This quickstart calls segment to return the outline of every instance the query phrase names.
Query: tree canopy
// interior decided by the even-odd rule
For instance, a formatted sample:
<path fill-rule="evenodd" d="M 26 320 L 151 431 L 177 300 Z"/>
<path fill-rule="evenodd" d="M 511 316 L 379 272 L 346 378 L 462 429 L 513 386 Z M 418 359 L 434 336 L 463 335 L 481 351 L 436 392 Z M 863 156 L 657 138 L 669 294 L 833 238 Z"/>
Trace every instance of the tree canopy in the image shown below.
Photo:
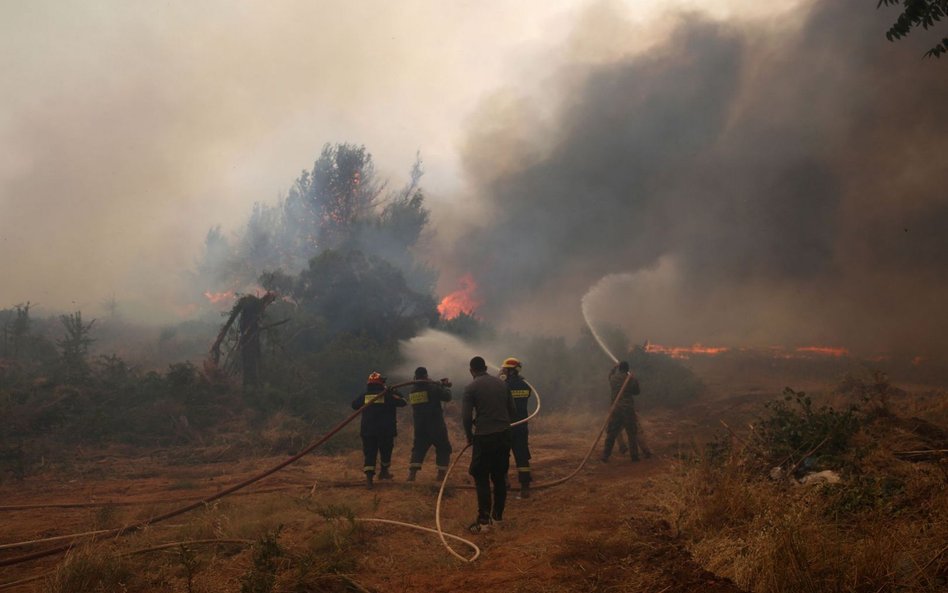
<path fill-rule="evenodd" d="M 877 8 L 902 5 L 902 12 L 886 33 L 888 41 L 896 41 L 909 35 L 913 29 L 921 28 L 925 30 L 932 28 L 943 19 L 948 18 L 948 0 L 879 0 Z M 938 58 L 943 54 L 948 53 L 948 37 L 947 36 L 926 52 L 925 56 Z"/>

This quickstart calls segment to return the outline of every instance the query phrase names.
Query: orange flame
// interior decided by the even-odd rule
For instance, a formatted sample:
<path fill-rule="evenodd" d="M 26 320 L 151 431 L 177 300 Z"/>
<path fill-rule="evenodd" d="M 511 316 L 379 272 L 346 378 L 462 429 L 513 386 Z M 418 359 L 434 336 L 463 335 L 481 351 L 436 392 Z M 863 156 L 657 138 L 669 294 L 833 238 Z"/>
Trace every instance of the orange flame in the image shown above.
<path fill-rule="evenodd" d="M 691 346 L 685 346 L 669 347 L 656 344 L 648 343 L 644 349 L 648 352 L 652 352 L 664 354 L 677 359 L 686 359 L 693 355 L 704 355 L 711 356 L 730 351 L 728 347 L 712 347 L 704 346 L 697 342 Z"/>
<path fill-rule="evenodd" d="M 468 273 L 460 277 L 459 281 L 461 288 L 451 293 L 444 297 L 437 307 L 438 312 L 444 319 L 448 320 L 453 319 L 464 313 L 471 315 L 482 304 L 481 300 L 477 297 L 477 286 L 472 275 Z"/>
<path fill-rule="evenodd" d="M 848 349 L 840 347 L 818 346 L 807 346 L 795 348 L 798 353 L 814 354 L 839 358 L 845 356 L 849 356 L 849 352 Z"/>
<path fill-rule="evenodd" d="M 691 346 L 665 346 L 658 344 L 646 343 L 645 348 L 646 352 L 663 354 L 678 359 L 688 359 L 695 355 L 704 356 L 712 356 L 732 351 L 730 347 L 705 346 L 697 342 Z M 791 350 L 778 346 L 774 346 L 765 349 L 773 358 L 784 359 L 793 359 L 814 356 L 822 356 L 838 358 L 846 357 L 851 355 L 848 349 L 841 347 L 819 346 L 803 346 Z M 747 351 L 743 347 L 738 351 Z"/>
<path fill-rule="evenodd" d="M 203 294 L 212 304 L 216 304 L 227 303 L 235 298 L 235 293 L 232 291 L 216 292 L 204 291 Z"/>

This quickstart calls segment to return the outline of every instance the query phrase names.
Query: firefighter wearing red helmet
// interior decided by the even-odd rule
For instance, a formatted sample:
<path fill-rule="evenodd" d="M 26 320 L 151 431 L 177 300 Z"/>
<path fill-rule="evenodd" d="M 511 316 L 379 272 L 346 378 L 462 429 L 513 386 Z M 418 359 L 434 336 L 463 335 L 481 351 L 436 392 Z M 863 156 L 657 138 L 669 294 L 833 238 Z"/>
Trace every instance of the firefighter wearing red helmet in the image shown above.
<path fill-rule="evenodd" d="M 378 479 L 392 479 L 390 467 L 397 427 L 396 408 L 405 406 L 406 402 L 399 393 L 386 387 L 386 378 L 377 372 L 372 372 L 368 377 L 365 391 L 354 399 L 351 404 L 352 408 L 357 410 L 365 406 L 361 419 L 360 436 L 363 444 L 364 464 L 363 470 L 366 477 L 366 487 L 372 490 L 377 458 L 380 457 L 381 470 Z"/>
<path fill-rule="evenodd" d="M 516 412 L 511 422 L 515 422 L 524 419 L 528 416 L 528 401 L 533 391 L 521 375 L 522 364 L 519 359 L 511 357 L 504 360 L 502 365 L 500 377 L 505 381 L 512 395 Z M 530 463 L 531 456 L 529 448 L 529 437 L 528 424 L 526 422 L 511 428 L 512 443 L 511 447 L 515 460 L 520 488 L 519 498 L 524 499 L 529 497 L 532 478 Z"/>

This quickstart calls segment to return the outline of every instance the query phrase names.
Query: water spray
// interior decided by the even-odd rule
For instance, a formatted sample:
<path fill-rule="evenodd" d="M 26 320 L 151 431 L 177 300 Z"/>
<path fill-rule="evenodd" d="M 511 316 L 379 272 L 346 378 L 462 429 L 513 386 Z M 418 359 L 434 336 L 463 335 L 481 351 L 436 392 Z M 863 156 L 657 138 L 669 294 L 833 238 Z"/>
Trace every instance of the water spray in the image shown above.
<path fill-rule="evenodd" d="M 619 362 L 617 358 L 609 349 L 604 342 L 591 322 L 588 310 L 588 298 L 595 288 L 595 285 L 581 298 L 581 310 L 585 321 L 594 338 L 605 354 L 615 363 Z"/>

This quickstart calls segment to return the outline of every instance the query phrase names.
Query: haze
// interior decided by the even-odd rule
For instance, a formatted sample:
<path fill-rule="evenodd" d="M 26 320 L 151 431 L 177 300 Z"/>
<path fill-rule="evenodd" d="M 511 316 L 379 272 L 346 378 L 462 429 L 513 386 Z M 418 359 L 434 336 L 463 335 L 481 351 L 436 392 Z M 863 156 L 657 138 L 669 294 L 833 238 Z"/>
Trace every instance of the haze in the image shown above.
<path fill-rule="evenodd" d="M 487 298 L 484 314 L 514 326 L 556 334 L 579 326 L 578 298 L 605 274 L 627 274 L 603 289 L 599 310 L 604 319 L 635 329 L 634 337 L 702 338 L 754 344 L 776 340 L 856 342 L 873 351 L 922 342 L 927 351 L 945 351 L 939 301 L 948 294 L 939 270 L 948 259 L 938 215 L 945 213 L 944 167 L 923 155 L 944 149 L 944 64 L 919 59 L 926 40 L 888 44 L 882 34 L 893 15 L 857 1 L 835 3 L 775 2 L 432 2 L 210 2 L 196 3 L 50 2 L 6 3 L 0 23 L 0 242 L 0 307 L 33 300 L 45 311 L 84 309 L 94 315 L 113 294 L 127 316 L 152 322 L 186 318 L 193 310 L 181 290 L 210 226 L 238 229 L 255 201 L 274 201 L 327 142 L 365 143 L 385 176 L 400 184 L 420 149 L 435 226 L 432 260 L 442 273 L 442 294 L 463 274 L 473 270 Z M 480 267 L 479 256 L 522 227 L 532 229 L 505 266 Z M 609 175 L 583 162 L 618 146 L 627 150 Z M 681 109 L 672 127 L 649 127 L 671 103 Z M 621 284 L 630 280 L 642 310 L 630 315 Z M 598 117 L 609 112 L 636 124 L 619 130 Z M 594 224 L 626 209 L 629 216 L 602 230 Z M 496 221 L 514 199 L 515 226 Z M 745 167 L 750 155 L 768 155 L 753 172 Z M 872 323 L 901 305 L 907 314 Z M 619 243 L 624 223 L 635 238 Z M 909 105 L 917 114 L 896 118 Z M 579 220 L 583 229 L 562 228 Z"/>

